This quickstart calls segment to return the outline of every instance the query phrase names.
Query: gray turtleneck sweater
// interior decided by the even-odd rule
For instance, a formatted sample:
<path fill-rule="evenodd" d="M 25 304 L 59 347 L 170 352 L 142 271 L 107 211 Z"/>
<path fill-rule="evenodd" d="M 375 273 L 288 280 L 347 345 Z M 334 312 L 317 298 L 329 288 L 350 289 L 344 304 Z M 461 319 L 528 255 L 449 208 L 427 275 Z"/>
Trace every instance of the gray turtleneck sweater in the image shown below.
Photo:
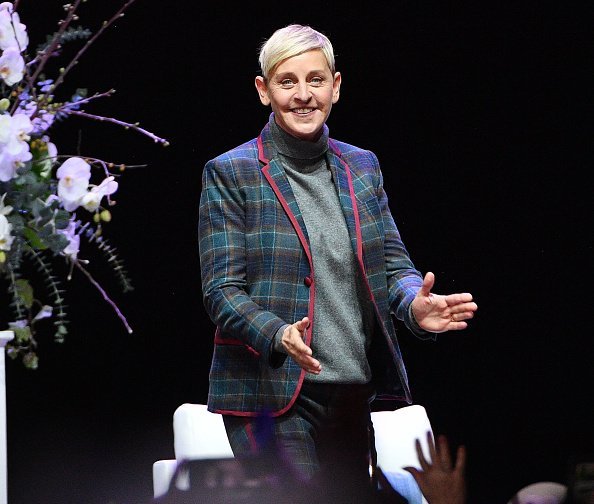
<path fill-rule="evenodd" d="M 320 382 L 345 383 L 368 383 L 372 377 L 366 354 L 371 338 L 372 309 L 361 278 L 334 182 L 325 155 L 328 148 L 328 129 L 325 125 L 323 133 L 317 142 L 304 141 L 291 136 L 271 121 L 272 136 L 280 154 L 280 158 L 306 225 L 313 262 L 313 276 L 315 284 L 314 318 L 312 340 L 312 355 L 321 362 L 322 371 L 319 375 L 307 374 L 306 380 Z M 274 350 L 284 352 L 280 339 L 285 325 L 275 335 Z"/>

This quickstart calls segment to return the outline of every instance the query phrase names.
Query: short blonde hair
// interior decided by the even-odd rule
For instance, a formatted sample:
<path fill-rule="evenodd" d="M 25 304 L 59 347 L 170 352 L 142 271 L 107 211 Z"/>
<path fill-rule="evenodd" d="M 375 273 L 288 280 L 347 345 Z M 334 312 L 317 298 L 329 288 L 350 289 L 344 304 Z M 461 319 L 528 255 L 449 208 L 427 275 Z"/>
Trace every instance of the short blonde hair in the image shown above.
<path fill-rule="evenodd" d="M 259 62 L 262 74 L 265 79 L 269 78 L 277 65 L 289 58 L 311 50 L 320 49 L 325 57 L 328 65 L 332 73 L 335 74 L 335 61 L 333 47 L 327 36 L 308 26 L 296 24 L 291 24 L 274 32 L 271 37 L 262 44 L 259 54 Z"/>

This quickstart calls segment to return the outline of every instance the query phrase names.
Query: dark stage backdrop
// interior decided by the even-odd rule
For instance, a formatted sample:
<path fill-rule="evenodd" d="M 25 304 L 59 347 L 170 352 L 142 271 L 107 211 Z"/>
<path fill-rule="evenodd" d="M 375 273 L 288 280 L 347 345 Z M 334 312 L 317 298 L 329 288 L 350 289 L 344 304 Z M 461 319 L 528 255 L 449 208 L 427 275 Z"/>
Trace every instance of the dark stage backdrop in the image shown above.
<path fill-rule="evenodd" d="M 168 149 L 115 126 L 71 119 L 55 126 L 51 135 L 62 153 L 75 153 L 79 142 L 82 154 L 148 167 L 124 172 L 106 235 L 124 258 L 136 290 L 124 296 L 102 271 L 101 258 L 86 247 L 91 263 L 135 330 L 128 335 L 108 305 L 83 277 L 75 273 L 67 293 L 72 323 L 63 346 L 41 337 L 39 370 L 33 372 L 7 361 L 9 503 L 14 504 L 52 503 L 126 504 L 147 503 L 152 495 L 152 462 L 173 456 L 172 415 L 178 404 L 205 401 L 214 330 L 202 307 L 197 242 L 198 203 L 202 166 L 210 158 L 257 135 L 269 116 L 253 88 L 259 43 L 277 28 L 293 22 L 312 25 L 332 38 L 343 79 L 341 97 L 329 120 L 331 136 L 373 150 L 380 159 L 394 216 L 418 270 L 436 272 L 438 293 L 472 291 L 480 308 L 466 332 L 442 334 L 435 343 L 416 340 L 401 326 L 400 339 L 416 403 L 426 406 L 435 431 L 469 448 L 468 479 L 472 504 L 504 503 L 520 487 L 543 479 L 564 482 L 571 456 L 594 451 L 592 429 L 592 333 L 590 291 L 592 255 L 592 191 L 588 172 L 592 167 L 592 91 L 586 82 L 592 71 L 592 8 L 578 2 L 368 2 L 350 7 L 341 2 L 270 4 L 137 0 L 123 19 L 93 46 L 66 80 L 65 91 L 87 86 L 92 93 L 116 87 L 116 95 L 88 107 L 88 111 L 137 122 L 172 142 Z M 62 13 L 60 0 L 22 0 L 20 12 L 34 45 L 42 41 Z M 80 10 L 80 24 L 95 30 L 122 2 L 89 0 Z"/>

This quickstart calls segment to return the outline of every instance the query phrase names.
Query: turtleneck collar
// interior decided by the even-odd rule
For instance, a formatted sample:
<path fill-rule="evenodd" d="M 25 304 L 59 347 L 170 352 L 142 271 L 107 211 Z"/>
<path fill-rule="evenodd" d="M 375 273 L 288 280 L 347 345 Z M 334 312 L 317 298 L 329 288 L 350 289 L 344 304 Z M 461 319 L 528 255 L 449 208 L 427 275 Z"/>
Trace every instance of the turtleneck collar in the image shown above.
<path fill-rule="evenodd" d="M 316 159 L 322 156 L 328 150 L 329 128 L 324 124 L 322 133 L 318 140 L 314 142 L 299 139 L 291 135 L 278 126 L 274 119 L 274 114 L 272 113 L 269 120 L 272 137 L 279 153 L 290 158 L 306 160 L 311 159 Z"/>

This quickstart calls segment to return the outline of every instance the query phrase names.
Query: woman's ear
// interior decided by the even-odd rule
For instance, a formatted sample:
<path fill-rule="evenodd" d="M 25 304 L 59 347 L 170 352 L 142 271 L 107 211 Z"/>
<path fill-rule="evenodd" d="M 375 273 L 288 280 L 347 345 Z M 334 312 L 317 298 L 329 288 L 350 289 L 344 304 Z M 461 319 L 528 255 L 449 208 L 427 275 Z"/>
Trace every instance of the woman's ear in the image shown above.
<path fill-rule="evenodd" d="M 341 79 L 341 75 L 339 71 L 334 74 L 333 86 L 332 103 L 334 104 L 338 101 L 340 94 Z"/>
<path fill-rule="evenodd" d="M 268 96 L 268 89 L 265 80 L 262 76 L 257 76 L 255 79 L 255 84 L 260 100 L 263 105 L 268 106 L 271 102 Z"/>

